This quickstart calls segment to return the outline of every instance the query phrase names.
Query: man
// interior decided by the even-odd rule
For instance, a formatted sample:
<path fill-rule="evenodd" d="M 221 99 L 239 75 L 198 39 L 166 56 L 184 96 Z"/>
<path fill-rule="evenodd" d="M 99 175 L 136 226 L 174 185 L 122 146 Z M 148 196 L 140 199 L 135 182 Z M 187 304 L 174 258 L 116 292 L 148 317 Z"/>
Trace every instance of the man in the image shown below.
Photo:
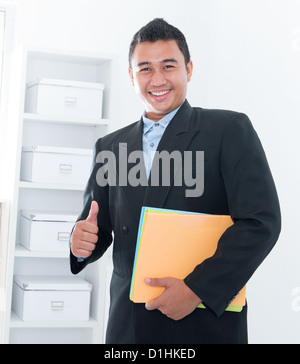
<path fill-rule="evenodd" d="M 112 242 L 112 231 L 114 235 L 113 263 L 114 269 L 111 284 L 111 303 L 106 343 L 157 343 L 174 344 L 227 343 L 247 343 L 247 306 L 239 313 L 226 312 L 226 308 L 245 285 L 276 243 L 280 232 L 280 210 L 275 187 L 262 146 L 247 116 L 237 112 L 192 108 L 186 100 L 187 85 L 192 76 L 193 67 L 184 35 L 177 29 L 161 19 L 155 19 L 144 27 L 133 37 L 129 57 L 130 62 L 129 73 L 132 84 L 145 106 L 145 113 L 141 120 L 99 140 L 95 147 L 93 170 L 86 188 L 84 209 L 73 231 L 71 251 L 71 271 L 76 274 L 103 255 Z M 235 224 L 221 236 L 215 255 L 197 266 L 183 281 L 170 277 L 160 279 L 149 277 L 144 284 L 166 287 L 162 295 L 146 304 L 135 304 L 129 300 L 129 293 L 141 206 L 147 206 L 231 216 Z M 204 192 L 199 196 L 186 197 L 187 185 L 179 186 L 175 183 L 151 185 L 151 168 L 164 172 L 156 156 L 153 161 L 153 151 L 181 152 L 190 151 L 195 156 L 197 151 L 204 151 Z M 100 156 L 103 151 L 114 152 L 117 175 L 124 164 L 122 156 L 125 152 L 144 151 L 145 170 L 139 173 L 147 175 L 149 184 L 132 185 L 124 183 L 102 183 L 103 179 L 109 181 L 108 175 L 104 173 L 105 159 Z M 193 172 L 197 171 L 196 158 L 193 159 Z M 206 309 L 196 308 L 201 303 L 205 305 Z M 128 171 L 134 164 L 131 160 L 128 164 Z"/>

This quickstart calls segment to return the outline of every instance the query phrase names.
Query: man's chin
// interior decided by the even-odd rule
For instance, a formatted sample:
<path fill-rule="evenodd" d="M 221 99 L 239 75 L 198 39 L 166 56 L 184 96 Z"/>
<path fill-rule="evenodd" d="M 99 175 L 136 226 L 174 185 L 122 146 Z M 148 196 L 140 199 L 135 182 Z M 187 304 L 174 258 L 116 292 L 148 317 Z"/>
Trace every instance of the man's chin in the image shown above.
<path fill-rule="evenodd" d="M 151 107 L 149 107 L 146 109 L 147 115 L 148 113 L 157 115 L 162 117 L 168 114 L 173 110 L 171 105 L 155 105 L 151 104 Z"/>

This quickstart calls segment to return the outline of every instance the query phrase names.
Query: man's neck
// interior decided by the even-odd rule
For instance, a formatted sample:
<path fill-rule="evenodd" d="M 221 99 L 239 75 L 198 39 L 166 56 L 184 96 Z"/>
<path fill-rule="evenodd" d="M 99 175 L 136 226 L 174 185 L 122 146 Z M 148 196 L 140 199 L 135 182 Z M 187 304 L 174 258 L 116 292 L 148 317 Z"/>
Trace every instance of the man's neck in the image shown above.
<path fill-rule="evenodd" d="M 167 116 L 173 113 L 175 115 L 182 105 L 179 106 L 179 107 L 164 114 L 159 114 L 151 112 L 149 112 L 145 111 L 143 116 L 150 120 L 155 121 L 153 122 L 158 122 L 163 119 Z"/>

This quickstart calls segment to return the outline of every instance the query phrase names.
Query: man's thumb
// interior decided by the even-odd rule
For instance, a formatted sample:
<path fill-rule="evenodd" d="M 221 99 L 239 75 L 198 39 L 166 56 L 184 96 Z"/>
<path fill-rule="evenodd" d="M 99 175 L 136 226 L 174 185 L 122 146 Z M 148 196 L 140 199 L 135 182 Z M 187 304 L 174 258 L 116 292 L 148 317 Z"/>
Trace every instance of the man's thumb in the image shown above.
<path fill-rule="evenodd" d="M 92 202 L 89 214 L 87 219 L 85 220 L 95 225 L 98 225 L 97 218 L 99 210 L 99 207 L 97 202 L 96 201 L 92 201 Z"/>

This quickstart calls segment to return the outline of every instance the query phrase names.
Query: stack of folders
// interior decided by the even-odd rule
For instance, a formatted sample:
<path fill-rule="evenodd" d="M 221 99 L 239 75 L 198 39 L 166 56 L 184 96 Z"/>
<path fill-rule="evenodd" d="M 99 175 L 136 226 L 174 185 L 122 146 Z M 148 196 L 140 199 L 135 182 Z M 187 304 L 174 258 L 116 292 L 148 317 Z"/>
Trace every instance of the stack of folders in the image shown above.
<path fill-rule="evenodd" d="M 136 303 L 145 303 L 157 297 L 163 293 L 165 287 L 153 287 L 146 285 L 145 278 L 159 278 L 170 277 L 183 279 L 191 273 L 197 265 L 215 254 L 220 239 L 223 234 L 233 223 L 230 216 L 222 215 L 213 215 L 193 213 L 180 211 L 143 207 L 141 214 L 136 249 L 130 293 L 130 299 Z M 227 309 L 227 311 L 236 312 L 241 312 L 246 303 L 246 288 L 245 286 Z M 198 308 L 206 308 L 203 304 Z"/>

